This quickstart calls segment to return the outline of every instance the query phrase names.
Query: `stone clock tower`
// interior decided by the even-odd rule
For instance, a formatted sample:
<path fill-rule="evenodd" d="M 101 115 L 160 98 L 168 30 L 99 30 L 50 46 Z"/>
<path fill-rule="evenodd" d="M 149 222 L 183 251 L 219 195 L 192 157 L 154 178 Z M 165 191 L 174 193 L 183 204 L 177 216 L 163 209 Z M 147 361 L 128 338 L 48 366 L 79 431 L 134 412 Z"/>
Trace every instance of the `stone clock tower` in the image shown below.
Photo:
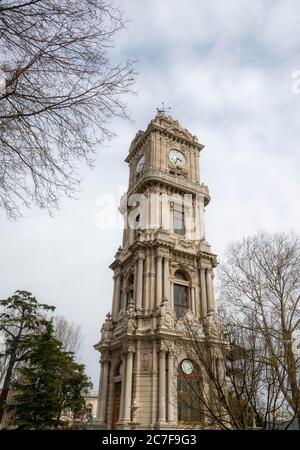
<path fill-rule="evenodd" d="M 127 194 L 121 198 L 120 210 L 124 218 L 123 244 L 119 248 L 110 267 L 114 274 L 114 285 L 111 311 L 107 316 L 101 330 L 101 340 L 94 346 L 101 354 L 101 370 L 96 427 L 107 429 L 170 429 L 183 427 L 192 415 L 185 384 L 180 381 L 189 377 L 199 378 L 204 390 L 209 390 L 209 381 L 201 372 L 200 364 L 191 353 L 192 343 L 184 332 L 184 324 L 188 322 L 196 329 L 199 342 L 204 341 L 204 324 L 209 324 L 207 328 L 217 342 L 221 332 L 214 316 L 215 304 L 213 281 L 213 269 L 217 264 L 217 260 L 205 238 L 204 211 L 210 200 L 208 188 L 201 181 L 199 170 L 199 157 L 204 146 L 199 143 L 197 138 L 163 111 L 159 111 L 145 131 L 139 131 L 131 143 L 126 161 L 129 166 L 129 184 Z M 183 404 L 179 390 L 185 399 Z"/>

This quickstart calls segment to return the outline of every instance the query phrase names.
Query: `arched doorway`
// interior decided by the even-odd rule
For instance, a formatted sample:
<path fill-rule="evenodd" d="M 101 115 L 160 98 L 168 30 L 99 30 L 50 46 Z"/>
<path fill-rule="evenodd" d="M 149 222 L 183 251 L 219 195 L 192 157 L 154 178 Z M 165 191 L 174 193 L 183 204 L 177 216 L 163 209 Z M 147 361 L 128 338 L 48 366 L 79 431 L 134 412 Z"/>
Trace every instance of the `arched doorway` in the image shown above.
<path fill-rule="evenodd" d="M 120 362 L 117 366 L 115 370 L 114 377 L 113 393 L 112 412 L 112 424 L 111 428 L 116 430 L 116 425 L 120 418 L 120 414 L 121 394 L 122 382 L 121 378 L 122 368 L 122 363 Z"/>

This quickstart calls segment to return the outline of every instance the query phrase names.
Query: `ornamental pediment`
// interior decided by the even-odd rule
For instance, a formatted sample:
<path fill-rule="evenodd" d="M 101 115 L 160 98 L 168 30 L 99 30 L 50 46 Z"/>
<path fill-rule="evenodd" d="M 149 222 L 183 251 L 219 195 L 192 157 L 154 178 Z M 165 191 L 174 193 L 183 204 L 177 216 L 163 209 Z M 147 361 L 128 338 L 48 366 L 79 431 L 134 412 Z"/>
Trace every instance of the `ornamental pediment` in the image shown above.
<path fill-rule="evenodd" d="M 194 141 L 195 139 L 196 138 L 187 131 L 189 130 L 179 128 L 172 125 L 171 127 L 166 128 L 166 132 L 167 130 L 168 132 L 176 135 L 181 138 Z"/>

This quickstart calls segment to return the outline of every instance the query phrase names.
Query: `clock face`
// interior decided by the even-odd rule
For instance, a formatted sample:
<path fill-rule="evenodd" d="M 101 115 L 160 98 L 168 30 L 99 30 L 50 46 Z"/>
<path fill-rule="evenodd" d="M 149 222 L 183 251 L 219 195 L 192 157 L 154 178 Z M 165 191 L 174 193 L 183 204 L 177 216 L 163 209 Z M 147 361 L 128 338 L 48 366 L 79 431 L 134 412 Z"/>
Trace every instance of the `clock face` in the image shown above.
<path fill-rule="evenodd" d="M 193 364 L 190 360 L 186 359 L 182 361 L 181 366 L 182 370 L 186 375 L 190 375 L 193 371 Z"/>
<path fill-rule="evenodd" d="M 139 173 L 141 172 L 144 166 L 144 155 L 143 155 L 138 159 L 136 167 L 136 172 Z"/>
<path fill-rule="evenodd" d="M 183 168 L 186 164 L 186 159 L 182 152 L 178 151 L 180 150 L 172 149 L 169 154 L 169 158 L 172 163 L 178 167 Z"/>

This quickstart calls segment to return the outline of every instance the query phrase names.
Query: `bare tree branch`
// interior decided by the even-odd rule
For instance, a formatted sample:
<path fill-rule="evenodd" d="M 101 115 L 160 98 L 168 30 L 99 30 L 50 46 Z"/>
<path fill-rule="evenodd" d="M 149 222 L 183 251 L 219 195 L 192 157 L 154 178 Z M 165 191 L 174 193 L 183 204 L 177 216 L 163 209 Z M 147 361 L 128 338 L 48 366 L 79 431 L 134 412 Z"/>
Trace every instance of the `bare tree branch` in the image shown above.
<path fill-rule="evenodd" d="M 114 63 L 113 42 L 125 24 L 122 13 L 104 0 L 50 0 L 22 1 L 4 0 L 0 6 L 0 50 L 5 56 L 1 69 L 6 81 L 6 89 L 0 95 L 0 207 L 11 218 L 20 217 L 22 207 L 36 206 L 50 210 L 57 206 L 61 195 L 72 196 L 78 189 L 80 180 L 77 171 L 78 161 L 82 160 L 92 167 L 94 153 L 106 142 L 114 136 L 110 129 L 111 120 L 116 117 L 128 118 L 125 101 L 121 100 L 130 92 L 136 76 L 135 62 Z"/>

